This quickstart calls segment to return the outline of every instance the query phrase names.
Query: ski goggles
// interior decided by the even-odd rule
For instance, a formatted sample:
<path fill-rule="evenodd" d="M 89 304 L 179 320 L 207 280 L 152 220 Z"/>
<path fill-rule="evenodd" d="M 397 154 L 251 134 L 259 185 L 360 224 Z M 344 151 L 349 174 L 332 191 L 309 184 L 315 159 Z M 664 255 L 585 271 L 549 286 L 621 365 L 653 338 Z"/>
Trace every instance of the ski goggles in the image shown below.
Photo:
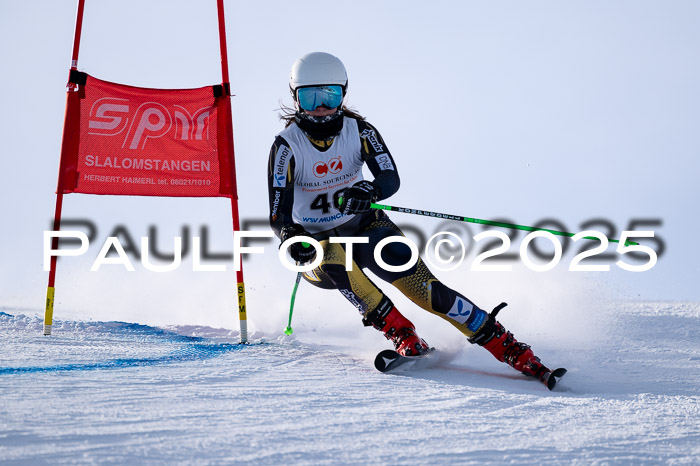
<path fill-rule="evenodd" d="M 303 110 L 312 111 L 321 106 L 326 106 L 331 110 L 341 105 L 343 97 L 343 90 L 341 85 L 328 85 L 326 86 L 321 86 L 305 87 L 297 89 L 297 98 L 300 106 Z"/>

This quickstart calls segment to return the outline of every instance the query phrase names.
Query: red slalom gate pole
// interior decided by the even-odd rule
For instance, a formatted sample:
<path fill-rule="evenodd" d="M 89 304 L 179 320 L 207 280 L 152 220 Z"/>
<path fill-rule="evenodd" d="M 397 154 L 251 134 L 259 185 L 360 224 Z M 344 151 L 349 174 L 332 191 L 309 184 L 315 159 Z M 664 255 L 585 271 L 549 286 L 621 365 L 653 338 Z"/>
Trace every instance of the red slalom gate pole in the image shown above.
<path fill-rule="evenodd" d="M 232 191 L 231 201 L 233 225 L 233 232 L 240 231 L 240 226 L 238 202 L 235 163 L 235 155 L 233 145 L 232 115 L 231 108 L 230 89 L 226 40 L 224 8 L 224 4 L 223 0 L 217 0 L 218 23 L 221 55 L 222 79 L 227 117 L 226 126 L 226 138 L 231 154 L 231 169 Z M 240 324 L 240 339 L 241 343 L 247 343 L 248 339 L 247 332 L 247 318 L 242 258 L 240 258 L 237 267 L 236 274 L 239 318 Z"/>
<path fill-rule="evenodd" d="M 63 148 L 66 144 L 67 132 L 73 129 L 69 126 L 70 118 L 70 113 L 71 97 L 77 90 L 77 85 L 70 82 L 70 71 L 67 92 L 66 114 L 64 122 L 61 157 L 57 185 L 57 191 L 53 227 L 53 231 L 56 232 L 60 231 L 63 197 L 64 184 L 63 173 Z M 57 256 L 53 255 L 51 258 L 47 290 L 45 308 L 43 334 L 47 336 L 51 335 L 52 329 L 53 313 L 55 290 L 55 282 L 57 263 Z M 70 70 L 77 70 L 77 66 L 82 27 L 84 6 L 85 0 L 78 0 L 78 4 L 72 56 Z M 52 237 L 52 250 L 58 250 L 58 236 Z"/>

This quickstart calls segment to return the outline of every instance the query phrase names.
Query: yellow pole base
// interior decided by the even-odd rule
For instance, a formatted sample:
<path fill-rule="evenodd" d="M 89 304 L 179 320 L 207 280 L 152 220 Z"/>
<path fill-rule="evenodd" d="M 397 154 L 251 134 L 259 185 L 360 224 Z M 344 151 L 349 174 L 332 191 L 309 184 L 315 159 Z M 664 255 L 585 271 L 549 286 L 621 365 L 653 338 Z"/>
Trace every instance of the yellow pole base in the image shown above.
<path fill-rule="evenodd" d="M 51 335 L 52 329 L 53 309 L 54 303 L 55 287 L 48 287 L 47 290 L 45 311 L 43 331 L 43 335 L 47 336 Z"/>
<path fill-rule="evenodd" d="M 240 339 L 242 344 L 248 343 L 247 326 L 247 316 L 246 312 L 245 291 L 244 283 L 242 282 L 237 283 L 238 299 L 239 314 L 240 326 Z"/>

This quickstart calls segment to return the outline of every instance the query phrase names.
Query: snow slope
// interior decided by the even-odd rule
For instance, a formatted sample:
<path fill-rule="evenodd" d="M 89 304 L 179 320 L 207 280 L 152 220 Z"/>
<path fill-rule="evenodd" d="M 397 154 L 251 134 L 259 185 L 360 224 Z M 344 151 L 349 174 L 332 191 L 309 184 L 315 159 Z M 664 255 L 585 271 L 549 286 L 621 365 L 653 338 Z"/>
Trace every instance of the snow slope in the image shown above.
<path fill-rule="evenodd" d="M 596 315 L 602 329 L 598 337 L 573 339 L 573 344 L 551 338 L 524 338 L 544 360 L 570 369 L 555 393 L 494 360 L 482 349 L 468 345 L 442 349 L 441 361 L 434 367 L 395 375 L 380 374 L 373 369 L 370 359 L 382 346 L 368 348 L 341 342 L 321 345 L 297 336 L 253 334 L 253 345 L 238 346 L 236 331 L 190 326 L 159 328 L 128 323 L 72 321 L 55 322 L 53 337 L 41 337 L 41 319 L 6 308 L 0 317 L 0 461 L 4 464 L 129 464 L 213 464 L 254 462 L 258 464 L 540 464 L 544 462 L 582 464 L 699 464 L 700 460 L 700 350 L 697 340 L 700 303 L 660 302 L 626 302 L 603 310 Z M 507 309 L 499 317 L 508 327 Z"/>

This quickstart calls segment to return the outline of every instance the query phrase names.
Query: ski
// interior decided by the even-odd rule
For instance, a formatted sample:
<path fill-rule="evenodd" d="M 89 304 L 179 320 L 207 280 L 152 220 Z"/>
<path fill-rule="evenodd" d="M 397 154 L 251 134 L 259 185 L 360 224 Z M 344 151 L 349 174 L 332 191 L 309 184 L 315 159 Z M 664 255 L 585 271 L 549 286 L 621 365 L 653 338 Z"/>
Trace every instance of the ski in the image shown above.
<path fill-rule="evenodd" d="M 377 370 L 384 373 L 395 371 L 420 368 L 430 366 L 429 362 L 434 356 L 435 348 L 430 348 L 426 353 L 414 356 L 404 356 L 393 350 L 389 349 L 381 351 L 375 358 L 374 365 Z M 545 384 L 550 391 L 554 390 L 560 378 L 567 374 L 567 369 L 563 368 L 559 368 L 545 374 L 540 380 Z"/>
<path fill-rule="evenodd" d="M 563 368 L 558 368 L 549 373 L 543 380 L 543 381 L 551 392 L 554 389 L 559 379 L 567 373 L 567 369 Z"/>
<path fill-rule="evenodd" d="M 390 349 L 384 350 L 377 354 L 374 363 L 377 370 L 381 372 L 390 372 L 400 368 L 403 369 L 416 368 L 423 365 L 419 362 L 425 362 L 430 359 L 431 354 L 435 351 L 433 347 L 423 354 L 414 356 L 404 356 L 395 351 Z"/>

